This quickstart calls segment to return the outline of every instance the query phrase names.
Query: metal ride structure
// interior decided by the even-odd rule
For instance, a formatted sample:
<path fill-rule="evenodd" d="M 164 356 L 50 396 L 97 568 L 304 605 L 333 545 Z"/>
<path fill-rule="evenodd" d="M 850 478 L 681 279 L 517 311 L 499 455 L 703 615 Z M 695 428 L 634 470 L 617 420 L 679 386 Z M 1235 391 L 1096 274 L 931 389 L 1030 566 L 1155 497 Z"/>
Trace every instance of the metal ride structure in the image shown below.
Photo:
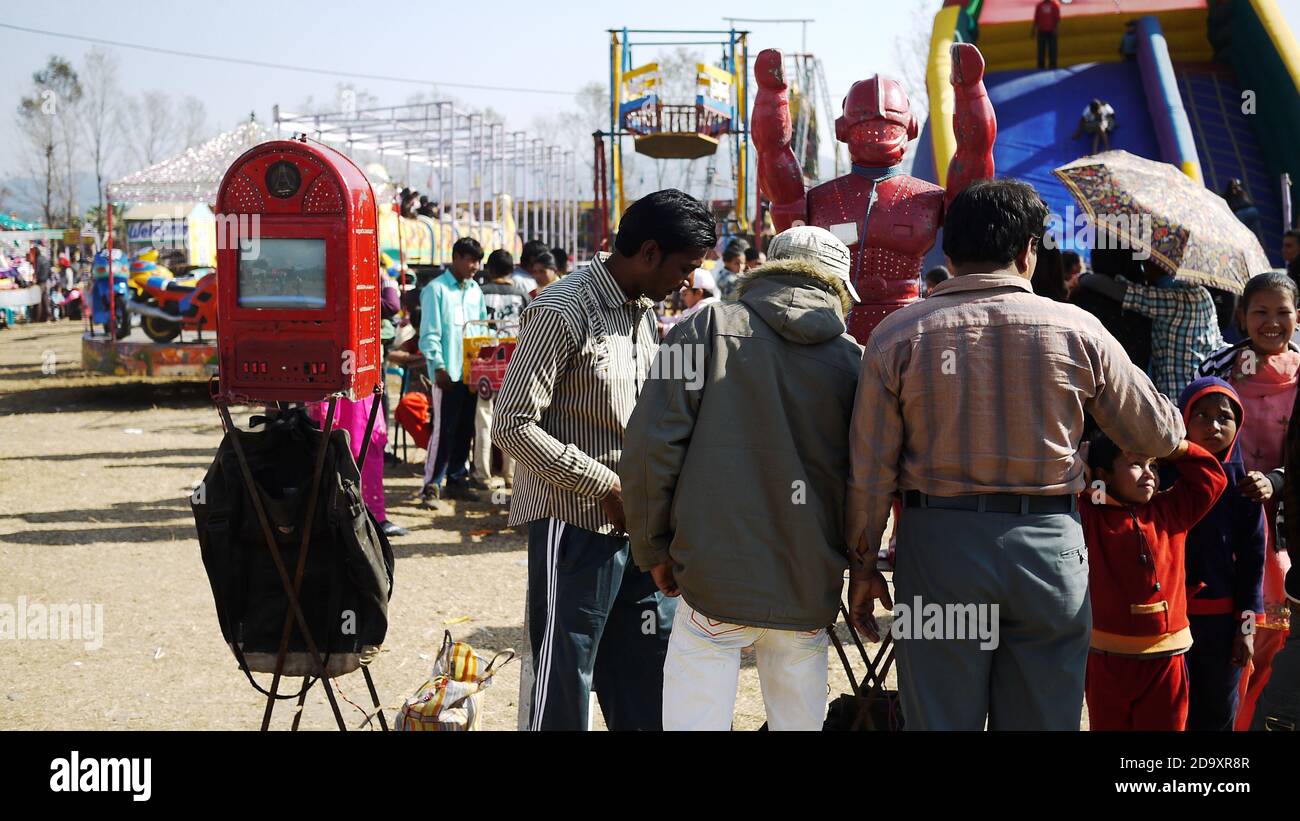
<path fill-rule="evenodd" d="M 784 53 L 785 69 L 792 118 L 792 149 L 804 173 L 806 185 L 812 186 L 824 181 L 819 164 L 823 128 L 828 136 L 833 159 L 834 178 L 843 174 L 844 151 L 834 137 L 833 123 L 829 120 L 836 110 L 827 84 L 823 62 L 807 49 L 807 26 L 817 21 L 813 18 L 755 18 L 723 17 L 724 21 L 733 26 L 737 23 L 773 24 L 782 25 L 798 24 L 801 28 L 799 53 Z M 759 185 L 760 200 L 763 194 Z"/>
<path fill-rule="evenodd" d="M 592 245 L 598 251 L 614 234 L 619 218 L 626 206 L 623 181 L 623 138 L 632 136 L 636 153 L 658 159 L 695 159 L 714 156 L 724 138 L 730 141 L 737 227 L 742 233 L 750 230 L 749 115 L 748 32 L 734 29 L 718 30 L 610 29 L 610 130 L 593 133 L 595 155 L 594 176 L 596 231 Z M 720 46 L 724 53 L 718 65 L 696 63 L 696 96 L 693 102 L 663 99 L 664 81 L 657 62 L 633 66 L 633 47 Z M 633 40 L 636 35 L 665 36 L 664 40 Z M 609 139 L 608 161 L 603 145 Z M 712 189 L 712 164 L 707 185 Z M 715 39 L 678 39 L 710 36 Z"/>
<path fill-rule="evenodd" d="M 514 234 L 575 251 L 580 237 L 576 153 L 524 131 L 507 131 L 503 123 L 489 121 L 484 113 L 464 110 L 450 100 L 324 113 L 293 113 L 274 108 L 276 134 L 302 132 L 345 153 L 359 163 L 375 161 L 391 170 L 395 161 L 408 186 L 415 187 L 420 179 L 437 210 L 436 217 L 421 217 L 422 230 L 404 220 L 395 229 L 403 233 L 394 249 L 404 262 L 435 264 L 449 262 L 452 242 L 462 236 L 476 236 L 487 251 L 503 247 L 517 256 L 521 243 Z M 421 249 L 425 240 L 431 245 L 432 255 L 424 259 Z M 382 208 L 386 194 L 376 191 Z"/>

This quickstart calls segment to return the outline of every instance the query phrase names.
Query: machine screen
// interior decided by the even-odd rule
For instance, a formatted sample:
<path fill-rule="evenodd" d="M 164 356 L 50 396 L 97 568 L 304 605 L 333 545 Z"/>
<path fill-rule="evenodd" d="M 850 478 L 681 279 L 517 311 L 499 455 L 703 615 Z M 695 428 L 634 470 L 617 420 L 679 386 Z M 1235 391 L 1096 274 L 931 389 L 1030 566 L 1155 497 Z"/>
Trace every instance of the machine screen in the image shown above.
<path fill-rule="evenodd" d="M 249 250 L 241 249 L 238 277 L 238 291 L 237 302 L 240 307 L 262 309 L 317 310 L 324 308 L 326 303 L 325 254 L 325 241 L 321 239 L 303 239 L 263 238 Z"/>

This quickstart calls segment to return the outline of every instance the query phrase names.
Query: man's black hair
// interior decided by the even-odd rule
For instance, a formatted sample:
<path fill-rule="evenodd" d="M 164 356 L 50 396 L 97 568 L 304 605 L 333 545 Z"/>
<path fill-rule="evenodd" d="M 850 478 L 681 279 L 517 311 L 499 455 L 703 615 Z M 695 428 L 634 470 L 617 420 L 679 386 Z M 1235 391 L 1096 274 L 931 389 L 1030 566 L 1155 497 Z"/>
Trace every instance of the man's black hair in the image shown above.
<path fill-rule="evenodd" d="M 471 237 L 462 237 L 455 242 L 452 248 L 452 256 L 466 256 L 476 261 L 482 260 L 484 255 L 482 247 L 478 240 Z"/>
<path fill-rule="evenodd" d="M 1081 264 L 1081 257 L 1076 251 L 1064 251 L 1061 255 L 1063 266 L 1067 272 L 1077 264 Z"/>
<path fill-rule="evenodd" d="M 562 267 L 566 269 L 569 261 L 569 257 L 568 253 L 565 249 L 558 247 L 554 247 L 550 249 L 551 256 L 553 256 L 557 264 L 557 268 Z"/>
<path fill-rule="evenodd" d="M 758 262 L 761 251 L 756 247 L 751 246 L 745 249 L 744 254 L 746 262 Z"/>
<path fill-rule="evenodd" d="M 951 274 L 945 266 L 940 265 L 930 268 L 924 275 L 924 279 L 928 285 L 932 287 L 951 278 Z"/>
<path fill-rule="evenodd" d="M 536 256 L 541 253 L 549 251 L 547 244 L 541 240 L 533 239 L 525 243 L 521 251 L 519 262 L 520 266 L 525 269 L 530 268 Z"/>
<path fill-rule="evenodd" d="M 513 256 L 507 251 L 503 249 L 497 249 L 488 255 L 485 265 L 488 274 L 493 278 L 499 278 L 510 275 L 514 268 L 514 263 Z"/>
<path fill-rule="evenodd" d="M 1142 260 L 1136 259 L 1134 250 L 1122 248 L 1093 248 L 1091 258 L 1093 271 L 1110 277 L 1123 276 L 1128 280 L 1141 283 L 1145 283 L 1145 267 Z"/>
<path fill-rule="evenodd" d="M 954 198 L 945 215 L 943 250 L 955 265 L 989 263 L 1004 266 L 1010 264 L 1032 239 L 1043 237 L 1049 211 L 1032 186 L 1019 180 L 1005 178 L 972 182 Z"/>
<path fill-rule="evenodd" d="M 1090 441 L 1088 451 L 1087 464 L 1090 470 L 1094 472 L 1100 469 L 1113 472 L 1113 466 L 1116 459 L 1122 453 L 1122 449 L 1103 433 L 1098 432 Z"/>
<path fill-rule="evenodd" d="M 552 253 L 548 250 L 539 253 L 533 258 L 530 266 L 540 264 L 547 269 L 556 269 L 556 262 Z"/>
<path fill-rule="evenodd" d="M 1284 232 L 1283 237 L 1284 239 L 1289 237 L 1300 241 L 1300 229 L 1289 229 Z"/>
<path fill-rule="evenodd" d="M 689 249 L 709 249 L 717 242 L 717 229 L 714 217 L 703 203 L 677 189 L 665 189 L 642 197 L 629 207 L 620 221 L 614 247 L 620 255 L 627 257 L 636 255 L 646 241 L 655 241 L 664 256 Z"/>

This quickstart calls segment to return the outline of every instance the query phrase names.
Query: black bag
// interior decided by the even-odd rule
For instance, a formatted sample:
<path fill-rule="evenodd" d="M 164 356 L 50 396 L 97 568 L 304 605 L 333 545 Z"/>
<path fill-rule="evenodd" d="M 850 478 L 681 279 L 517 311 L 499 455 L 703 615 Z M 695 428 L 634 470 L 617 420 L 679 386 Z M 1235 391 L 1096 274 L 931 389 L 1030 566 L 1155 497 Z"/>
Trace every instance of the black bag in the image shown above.
<path fill-rule="evenodd" d="M 886 634 L 874 660 L 869 655 L 850 619 L 847 608 L 841 603 L 841 610 L 847 630 L 866 667 L 865 680 L 859 683 L 833 624 L 828 629 L 829 637 L 843 665 L 854 691 L 840 695 L 830 703 L 822 731 L 900 731 L 905 728 L 899 693 L 886 687 L 885 680 L 894 659 L 894 649 L 891 636 Z"/>
<path fill-rule="evenodd" d="M 299 407 L 270 417 L 254 417 L 250 425 L 265 424 L 261 431 L 228 431 L 204 479 L 191 498 L 201 551 L 223 635 L 251 683 L 251 672 L 273 673 L 289 602 L 243 477 L 231 437 L 238 436 L 291 583 L 298 561 L 306 503 L 322 433 Z M 328 444 L 298 601 L 329 677 L 351 673 L 380 648 L 387 630 L 387 606 L 392 590 L 394 559 L 390 544 L 362 501 L 359 474 L 344 430 L 334 430 Z M 307 677 L 316 671 L 306 644 L 295 619 L 282 674 Z"/>

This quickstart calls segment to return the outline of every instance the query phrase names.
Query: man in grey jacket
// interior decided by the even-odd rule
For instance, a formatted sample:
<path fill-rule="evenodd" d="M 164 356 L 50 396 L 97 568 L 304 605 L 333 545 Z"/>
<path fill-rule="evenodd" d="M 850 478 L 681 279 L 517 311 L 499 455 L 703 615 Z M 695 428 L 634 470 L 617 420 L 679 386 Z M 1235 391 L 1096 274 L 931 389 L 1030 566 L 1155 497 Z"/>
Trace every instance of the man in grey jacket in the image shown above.
<path fill-rule="evenodd" d="M 680 596 L 664 668 L 663 727 L 670 730 L 726 730 L 731 726 L 742 647 L 755 644 L 769 727 L 774 730 L 815 730 L 821 727 L 826 705 L 828 625 L 835 619 L 847 563 L 843 528 L 851 414 L 862 349 L 846 332 L 845 317 L 856 297 L 849 280 L 850 256 L 846 246 L 824 229 L 800 225 L 774 237 L 768 252 L 772 261 L 743 276 L 737 301 L 711 305 L 675 326 L 660 349 L 649 380 L 629 421 L 619 471 L 633 556 L 665 595 Z"/>

